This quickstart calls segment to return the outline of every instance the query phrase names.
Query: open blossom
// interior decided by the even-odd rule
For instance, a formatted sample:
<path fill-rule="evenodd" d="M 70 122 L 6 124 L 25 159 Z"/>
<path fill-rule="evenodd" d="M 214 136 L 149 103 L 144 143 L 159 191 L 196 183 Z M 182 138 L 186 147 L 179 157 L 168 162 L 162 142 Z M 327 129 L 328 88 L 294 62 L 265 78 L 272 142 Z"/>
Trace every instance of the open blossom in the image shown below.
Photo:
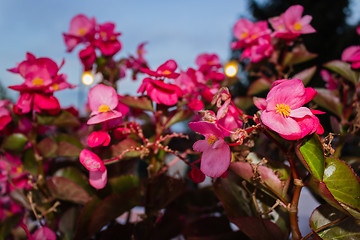
<path fill-rule="evenodd" d="M 110 56 L 115 54 L 119 51 L 121 50 L 121 42 L 116 38 L 122 34 L 118 32 L 115 32 L 115 24 L 110 22 L 106 22 L 108 23 L 100 24 L 98 27 L 98 34 L 99 36 L 97 40 L 96 38 L 95 44 L 100 50 L 102 54 L 106 56 Z"/>
<path fill-rule="evenodd" d="M 94 153 L 86 149 L 83 149 L 80 153 L 80 154 L 79 158 L 82 165 L 88 170 L 89 170 L 89 181 L 92 186 L 97 189 L 102 189 L 106 185 L 107 179 L 107 170 L 102 160 Z"/>
<path fill-rule="evenodd" d="M 272 47 L 270 35 L 268 35 L 258 39 L 257 42 L 250 46 L 246 48 L 245 48 L 240 57 L 240 59 L 248 58 L 252 62 L 256 63 L 263 59 L 263 58 L 268 57 L 272 54 L 273 50 L 273 45 Z"/>
<path fill-rule="evenodd" d="M 160 80 L 156 80 L 149 78 L 145 78 L 142 83 L 138 90 L 138 93 L 143 93 L 146 91 L 148 96 L 155 102 L 159 104 L 162 104 L 170 106 L 176 104 L 178 101 L 178 97 L 182 97 L 182 93 L 181 89 L 177 86 L 173 84 L 169 84 L 164 82 Z"/>
<path fill-rule="evenodd" d="M 53 92 L 56 91 L 68 88 L 73 88 L 74 86 L 66 82 L 66 74 L 58 74 L 58 72 L 64 63 L 64 60 L 59 67 L 53 60 L 44 57 L 36 58 L 32 53 L 26 53 L 26 59 L 20 63 L 15 68 L 9 69 L 9 71 L 20 75 L 24 78 L 25 82 L 20 85 L 9 86 L 9 88 L 20 92 L 20 96 L 17 102 L 14 106 L 14 112 L 17 114 L 24 114 L 28 113 L 32 110 L 41 113 L 57 114 L 60 110 L 60 105 L 57 99 L 53 96 Z"/>
<path fill-rule="evenodd" d="M 80 43 L 88 41 L 92 38 L 95 32 L 96 21 L 95 18 L 89 18 L 83 14 L 78 14 L 71 19 L 68 33 L 63 34 L 66 46 L 67 46 L 67 51 L 70 52 Z"/>
<path fill-rule="evenodd" d="M 199 152 L 203 152 L 201 159 L 200 170 L 207 176 L 216 178 L 222 176 L 227 170 L 230 164 L 231 160 L 231 153 L 230 148 L 224 140 L 224 135 L 222 131 L 213 123 L 200 121 L 201 122 L 191 122 L 188 126 L 194 131 L 205 136 L 205 140 L 199 140 L 193 144 L 193 149 Z"/>
<path fill-rule="evenodd" d="M 92 117 L 88 120 L 87 124 L 95 124 L 105 122 L 114 119 L 122 117 L 121 112 L 117 111 L 116 108 L 118 106 L 119 100 L 118 96 L 114 88 L 102 84 L 98 84 L 91 89 L 88 94 L 88 98 L 89 106 L 92 111 L 90 115 Z"/>
<path fill-rule="evenodd" d="M 312 16 L 308 15 L 302 16 L 303 10 L 304 10 L 303 6 L 299 5 L 295 5 L 288 8 L 281 16 L 268 19 L 275 31 L 273 33 L 275 37 L 289 40 L 293 40 L 302 34 L 307 34 L 317 32 L 310 24 L 311 20 L 312 20 Z"/>
<path fill-rule="evenodd" d="M 351 63 L 351 67 L 356 69 L 359 68 L 360 68 L 360 46 L 350 46 L 343 51 L 342 56 L 342 60 L 345 61 L 349 62 Z"/>
<path fill-rule="evenodd" d="M 297 79 L 288 80 L 286 79 L 282 79 L 274 82 L 270 91 L 265 99 L 256 99 L 255 104 L 259 109 L 263 110 L 261 114 L 261 121 L 270 129 L 278 133 L 282 137 L 288 140 L 297 140 L 315 132 L 322 134 L 323 130 L 318 118 L 313 114 L 314 110 L 310 110 L 309 108 L 302 106 L 314 98 L 317 93 L 312 87 L 305 88 L 301 80 Z M 319 113 L 317 110 L 315 113 Z"/>
<path fill-rule="evenodd" d="M 237 48 L 241 48 L 246 47 L 257 40 L 257 39 L 266 35 L 270 34 L 271 30 L 268 28 L 268 24 L 266 21 L 252 22 L 249 20 L 244 18 L 240 18 L 235 24 L 233 28 L 233 33 L 238 42 L 232 43 L 233 47 Z"/>
<path fill-rule="evenodd" d="M 147 68 L 140 68 L 140 69 L 142 72 L 154 77 L 159 78 L 163 78 L 163 77 L 171 79 L 174 79 L 178 77 L 179 75 L 180 74 L 175 72 L 177 68 L 177 63 L 173 60 L 168 60 L 163 64 L 158 67 L 156 71 L 153 71 Z"/>

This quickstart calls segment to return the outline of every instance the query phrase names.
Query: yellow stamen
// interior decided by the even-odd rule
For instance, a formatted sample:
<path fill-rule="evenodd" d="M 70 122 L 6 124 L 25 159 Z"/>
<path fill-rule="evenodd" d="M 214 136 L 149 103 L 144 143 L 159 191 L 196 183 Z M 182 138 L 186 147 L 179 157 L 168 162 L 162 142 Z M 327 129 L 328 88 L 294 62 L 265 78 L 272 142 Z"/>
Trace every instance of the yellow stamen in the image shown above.
<path fill-rule="evenodd" d="M 20 166 L 21 167 L 17 167 L 16 170 L 17 173 L 22 173 L 23 172 L 23 168 Z"/>
<path fill-rule="evenodd" d="M 59 87 L 57 83 L 56 84 L 55 82 L 52 86 L 55 92 L 56 91 L 60 88 Z"/>
<path fill-rule="evenodd" d="M 256 39 L 258 36 L 257 34 L 253 34 L 251 37 L 252 40 Z"/>
<path fill-rule="evenodd" d="M 100 35 L 103 39 L 104 38 L 107 36 L 107 33 L 105 32 L 101 32 Z"/>
<path fill-rule="evenodd" d="M 171 74 L 172 73 L 168 70 L 164 70 L 162 73 L 162 74 L 167 75 Z"/>
<path fill-rule="evenodd" d="M 32 84 L 35 86 L 43 86 L 44 84 L 44 80 L 40 78 L 35 78 L 32 80 Z"/>
<path fill-rule="evenodd" d="M 98 109 L 98 112 L 106 112 L 111 111 L 110 107 L 107 105 L 100 105 Z"/>
<path fill-rule="evenodd" d="M 85 28 L 80 28 L 78 31 L 78 35 L 83 36 L 85 35 L 87 31 L 86 30 Z"/>
<path fill-rule="evenodd" d="M 243 32 L 240 36 L 241 39 L 248 37 L 250 35 L 246 32 Z"/>
<path fill-rule="evenodd" d="M 293 27 L 294 27 L 294 29 L 298 31 L 299 30 L 303 27 L 302 26 L 298 21 L 297 23 L 295 23 Z"/>
<path fill-rule="evenodd" d="M 208 137 L 207 140 L 208 144 L 210 145 L 214 143 L 216 137 L 214 136 L 216 135 L 212 135 Z"/>
<path fill-rule="evenodd" d="M 276 109 L 277 109 L 276 112 L 277 113 L 278 113 L 284 116 L 284 117 L 288 117 L 290 114 L 291 110 L 289 106 L 290 105 L 284 104 L 276 104 L 275 110 Z"/>

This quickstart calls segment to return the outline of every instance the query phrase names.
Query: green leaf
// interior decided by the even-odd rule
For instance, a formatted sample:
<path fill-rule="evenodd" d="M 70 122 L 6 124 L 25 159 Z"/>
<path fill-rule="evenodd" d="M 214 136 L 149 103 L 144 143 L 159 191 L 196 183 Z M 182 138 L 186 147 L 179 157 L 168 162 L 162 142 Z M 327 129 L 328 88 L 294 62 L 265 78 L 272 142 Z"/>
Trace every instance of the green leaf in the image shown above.
<path fill-rule="evenodd" d="M 169 128 L 171 126 L 176 123 L 183 121 L 189 118 L 193 113 L 194 112 L 190 110 L 186 110 L 180 109 L 181 110 L 177 110 L 175 114 L 171 117 L 170 121 L 166 124 L 165 129 Z"/>
<path fill-rule="evenodd" d="M 36 174 L 38 173 L 38 162 L 36 161 L 34 152 L 33 148 L 29 148 L 27 149 L 26 149 L 22 157 L 21 158 L 22 163 L 25 170 L 31 173 Z"/>
<path fill-rule="evenodd" d="M 323 65 L 324 67 L 329 69 L 339 74 L 356 85 L 358 83 L 359 79 L 359 72 L 353 71 L 350 64 L 339 60 L 334 60 L 329 62 L 328 62 Z"/>
<path fill-rule="evenodd" d="M 53 197 L 62 200 L 69 201 L 80 204 L 84 204 L 91 199 L 88 193 L 84 189 L 74 182 L 64 177 L 59 177 L 55 176 L 50 178 L 46 181 L 48 188 Z"/>
<path fill-rule="evenodd" d="M 16 152 L 22 152 L 24 149 L 28 141 L 28 139 L 24 134 L 20 133 L 14 133 L 10 135 L 4 140 L 3 147 L 6 150 Z"/>
<path fill-rule="evenodd" d="M 94 192 L 94 190 L 91 186 L 90 188 L 88 177 L 87 177 L 80 171 L 77 168 L 73 167 L 65 167 L 67 168 L 62 168 L 56 171 L 53 175 L 54 176 L 59 177 L 63 177 L 68 179 L 79 185 L 81 187 L 85 189 L 89 194 L 93 194 Z"/>
<path fill-rule="evenodd" d="M 316 97 L 313 100 L 320 106 L 330 111 L 340 117 L 342 116 L 343 108 L 338 95 L 338 93 L 339 92 L 326 89 L 319 88 L 315 88 L 315 89 L 318 93 Z"/>
<path fill-rule="evenodd" d="M 329 156 L 326 160 L 326 167 L 324 172 L 324 176 L 323 180 L 329 190 L 336 200 L 340 202 L 344 207 L 344 205 L 348 208 L 350 208 L 350 214 L 360 219 L 360 187 L 359 178 L 355 174 L 350 166 L 348 166 L 345 162 L 338 159 Z M 351 212 L 354 211 L 354 213 Z"/>
<path fill-rule="evenodd" d="M 17 215 L 13 215 L 5 219 L 0 222 L 0 240 L 4 240 L 7 239 L 8 235 L 10 234 L 12 229 L 15 228 L 22 218 L 22 215 L 20 214 L 15 214 Z"/>
<path fill-rule="evenodd" d="M 298 157 L 304 165 L 309 171 L 316 179 L 321 181 L 323 178 L 325 164 L 324 163 L 324 152 L 322 144 L 320 139 L 318 135 L 314 134 L 309 137 L 305 138 L 301 144 L 296 148 L 296 153 Z"/>
<path fill-rule="evenodd" d="M 118 100 L 124 104 L 129 106 L 129 107 L 141 109 L 146 111 L 150 111 L 154 112 L 152 101 L 147 97 L 145 96 L 138 97 L 128 96 L 124 96 Z"/>
<path fill-rule="evenodd" d="M 80 121 L 74 115 L 67 111 L 63 110 L 56 116 L 51 115 L 39 114 L 36 115 L 37 122 L 42 125 L 49 125 L 61 127 L 77 127 L 81 125 Z"/>
<path fill-rule="evenodd" d="M 317 67 L 315 66 L 308 68 L 298 73 L 291 77 L 291 79 L 298 79 L 302 80 L 303 83 L 305 87 L 306 86 L 310 80 L 311 80 L 315 73 L 317 69 Z"/>
<path fill-rule="evenodd" d="M 260 78 L 256 80 L 250 85 L 248 90 L 247 93 L 248 96 L 255 95 L 266 90 L 270 89 L 271 85 L 271 83 L 265 79 L 264 78 Z"/>
<path fill-rule="evenodd" d="M 121 176 L 109 179 L 109 184 L 112 190 L 112 194 L 113 193 L 121 194 L 126 192 L 133 188 L 139 187 L 140 186 L 140 182 L 138 177 L 133 175 L 124 175 L 122 176 Z"/>
<path fill-rule="evenodd" d="M 55 141 L 51 138 L 49 137 L 41 140 L 37 145 L 37 147 L 41 154 L 43 156 L 46 158 L 55 157 L 56 155 L 57 145 Z"/>
<path fill-rule="evenodd" d="M 68 142 L 66 142 L 62 141 L 58 143 L 58 146 L 56 150 L 56 154 L 57 156 L 66 157 L 77 157 L 80 155 L 81 149 L 74 145 Z"/>
<path fill-rule="evenodd" d="M 81 125 L 81 124 L 77 117 L 76 117 L 68 111 L 62 110 L 60 114 L 53 120 L 52 125 L 60 127 L 77 127 Z"/>
<path fill-rule="evenodd" d="M 60 142 L 67 142 L 81 149 L 85 148 L 84 147 L 83 145 L 78 138 L 72 136 L 67 134 L 60 134 L 55 136 L 54 135 L 54 140 L 59 143 Z"/>
<path fill-rule="evenodd" d="M 302 44 L 295 47 L 294 48 L 291 52 L 288 52 L 285 56 L 283 63 L 284 66 L 290 66 L 305 62 L 317 57 L 317 54 L 312 53 L 308 52 L 305 46 L 305 45 Z"/>
<path fill-rule="evenodd" d="M 73 208 L 68 209 L 61 217 L 59 221 L 59 231 L 61 232 L 62 238 L 60 239 L 65 240 L 72 240 L 74 236 L 76 223 L 78 218 L 79 212 L 77 208 L 73 207 Z"/>
<path fill-rule="evenodd" d="M 92 214 L 91 218 L 89 223 L 88 230 L 90 236 L 100 231 L 102 227 L 108 224 L 112 220 L 118 217 L 127 211 L 140 204 L 140 193 L 139 189 L 135 189 L 132 191 L 130 191 L 124 194 L 113 194 L 108 196 L 103 200 L 99 203 Z"/>
<path fill-rule="evenodd" d="M 320 228 L 335 221 L 335 223 L 326 228 L 315 233 L 315 234 L 325 240 L 330 240 L 334 239 L 345 240 L 360 239 L 360 222 L 346 215 L 338 210 L 327 205 L 321 205 L 313 212 L 310 218 L 310 225 L 311 229 L 315 232 Z"/>

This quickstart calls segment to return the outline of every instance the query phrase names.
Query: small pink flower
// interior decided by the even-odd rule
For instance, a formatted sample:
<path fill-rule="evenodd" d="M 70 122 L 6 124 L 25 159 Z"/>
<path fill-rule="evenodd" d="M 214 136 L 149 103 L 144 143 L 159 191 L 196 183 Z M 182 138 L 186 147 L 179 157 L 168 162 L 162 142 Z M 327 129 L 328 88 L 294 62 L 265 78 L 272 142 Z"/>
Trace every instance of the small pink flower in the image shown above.
<path fill-rule="evenodd" d="M 96 53 L 94 47 L 91 45 L 89 45 L 89 46 L 82 50 L 78 53 L 80 59 L 83 65 L 85 71 L 91 70 L 96 59 Z"/>
<path fill-rule="evenodd" d="M 11 103 L 9 100 L 0 100 L 0 131 L 4 129 L 7 124 L 11 122 L 12 118 L 11 117 L 10 111 L 5 107 Z"/>
<path fill-rule="evenodd" d="M 56 235 L 50 228 L 43 226 L 41 227 L 40 227 L 32 234 L 33 240 L 56 240 Z"/>
<path fill-rule="evenodd" d="M 261 114 L 261 121 L 270 129 L 278 133 L 282 137 L 288 140 L 295 140 L 300 139 L 307 135 L 311 134 L 315 132 L 322 133 L 322 128 L 318 119 L 308 107 L 303 107 L 303 105 L 315 97 L 317 93 L 312 87 L 305 88 L 301 80 L 297 79 L 288 80 L 284 79 L 274 82 L 265 100 L 261 99 L 257 99 L 255 105 L 264 111 Z"/>
<path fill-rule="evenodd" d="M 239 112 L 241 112 L 241 110 L 237 109 L 231 105 L 228 105 L 228 110 L 224 117 L 220 118 L 217 123 L 224 127 L 225 128 L 231 131 L 235 130 L 233 129 L 238 129 L 242 127 L 243 123 L 239 116 Z M 228 132 L 224 132 L 225 137 L 226 136 L 230 136 Z"/>
<path fill-rule="evenodd" d="M 89 147 L 105 146 L 108 146 L 111 140 L 111 138 L 109 134 L 107 132 L 103 131 L 93 131 L 89 136 L 87 140 Z"/>
<path fill-rule="evenodd" d="M 145 78 L 143 81 L 142 85 L 138 88 L 138 93 L 143 93 L 146 91 L 148 96 L 155 102 L 159 104 L 162 104 L 170 106 L 176 104 L 178 101 L 178 97 L 182 97 L 182 93 L 181 89 L 177 86 L 173 84 L 167 84 L 160 80 L 154 80 L 150 78 Z"/>
<path fill-rule="evenodd" d="M 334 90 L 338 88 L 339 82 L 339 81 L 332 76 L 328 71 L 323 69 L 323 70 L 320 71 L 320 74 L 323 79 L 326 83 L 325 87 L 326 86 L 329 90 Z"/>
<path fill-rule="evenodd" d="M 317 32 L 310 24 L 311 20 L 312 20 L 312 16 L 308 15 L 302 16 L 304 8 L 300 5 L 295 5 L 290 7 L 279 17 L 270 18 L 269 20 L 273 28 L 275 29 L 274 34 L 275 37 L 285 39 L 291 40 L 296 38 L 302 34 L 307 34 Z"/>
<path fill-rule="evenodd" d="M 96 21 L 94 17 L 90 19 L 86 16 L 82 14 L 77 15 L 71 19 L 70 23 L 70 27 L 68 33 L 64 33 L 63 35 L 67 49 L 68 52 L 71 52 L 79 43 L 88 41 L 92 36 L 95 32 Z"/>
<path fill-rule="evenodd" d="M 198 55 L 195 61 L 196 65 L 199 67 L 199 71 L 203 72 L 208 71 L 212 69 L 214 69 L 216 70 L 222 67 L 220 60 L 217 54 L 213 54 L 206 53 Z"/>
<path fill-rule="evenodd" d="M 98 26 L 99 30 L 98 31 L 99 38 L 95 41 L 95 45 L 99 48 L 102 54 L 106 56 L 111 56 L 115 54 L 119 51 L 121 50 L 121 42 L 116 38 L 122 34 L 120 33 L 115 32 L 115 24 L 110 22 L 108 22 Z"/>
<path fill-rule="evenodd" d="M 205 136 L 205 140 L 199 140 L 193 144 L 193 149 L 199 152 L 203 152 L 201 160 L 200 170 L 207 176 L 215 178 L 219 177 L 226 172 L 230 164 L 231 158 L 231 153 L 230 148 L 224 140 L 224 136 L 222 131 L 213 123 L 200 121 L 201 122 L 191 122 L 188 126 L 194 131 Z"/>
<path fill-rule="evenodd" d="M 106 185 L 107 179 L 107 170 L 102 160 L 94 153 L 86 149 L 83 149 L 80 154 L 79 158 L 81 163 L 85 168 L 89 170 L 89 181 L 92 186 L 97 189 L 102 189 Z"/>
<path fill-rule="evenodd" d="M 194 166 L 192 166 L 192 169 L 189 173 L 188 171 L 188 176 L 192 181 L 196 183 L 200 183 L 204 181 L 205 180 L 205 176 L 203 172 L 196 167 Z"/>
<path fill-rule="evenodd" d="M 88 120 L 87 124 L 95 124 L 122 117 L 122 115 L 119 111 L 115 110 L 119 102 L 117 93 L 114 88 L 100 84 L 99 84 L 90 89 L 88 96 L 88 100 L 91 112 L 90 116 L 93 116 Z"/>
<path fill-rule="evenodd" d="M 360 68 L 360 46 L 350 46 L 343 51 L 342 56 L 342 61 L 352 62 L 351 63 L 351 67 L 356 69 L 359 68 Z"/>
<path fill-rule="evenodd" d="M 249 58 L 251 62 L 255 62 L 254 63 L 258 62 L 263 59 L 263 58 L 268 57 L 272 54 L 273 50 L 273 46 L 271 44 L 271 40 L 269 35 L 266 35 L 266 36 L 259 38 L 257 42 L 250 46 L 244 49 L 244 50 L 241 55 L 240 59 L 247 58 Z"/>
<path fill-rule="evenodd" d="M 268 28 L 268 24 L 266 21 L 262 21 L 256 22 L 254 23 L 244 18 L 240 18 L 235 24 L 233 28 L 233 32 L 234 36 L 239 40 L 236 44 L 232 44 L 237 46 L 236 48 L 242 48 L 247 46 L 256 41 L 260 37 L 270 34 L 271 30 Z"/>
<path fill-rule="evenodd" d="M 154 77 L 159 78 L 167 78 L 174 79 L 178 77 L 179 75 L 179 73 L 175 73 L 175 71 L 177 68 L 177 63 L 173 60 L 168 60 L 163 64 L 158 67 L 156 71 L 153 71 L 147 68 L 140 68 L 140 69 L 142 72 Z"/>

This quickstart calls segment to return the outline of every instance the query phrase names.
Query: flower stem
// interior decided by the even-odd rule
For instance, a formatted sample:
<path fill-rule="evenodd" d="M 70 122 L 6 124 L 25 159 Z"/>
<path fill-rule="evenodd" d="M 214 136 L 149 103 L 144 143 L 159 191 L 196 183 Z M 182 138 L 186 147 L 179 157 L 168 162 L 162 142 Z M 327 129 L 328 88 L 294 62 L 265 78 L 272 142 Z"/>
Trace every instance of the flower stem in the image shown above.
<path fill-rule="evenodd" d="M 292 239 L 294 240 L 298 240 L 302 238 L 298 223 L 298 204 L 302 187 L 303 187 L 303 183 L 299 176 L 295 163 L 293 156 L 289 153 L 292 151 L 287 152 L 287 157 L 290 164 L 291 169 L 295 187 L 291 203 L 288 208 L 290 220 L 290 226 L 292 234 Z"/>

